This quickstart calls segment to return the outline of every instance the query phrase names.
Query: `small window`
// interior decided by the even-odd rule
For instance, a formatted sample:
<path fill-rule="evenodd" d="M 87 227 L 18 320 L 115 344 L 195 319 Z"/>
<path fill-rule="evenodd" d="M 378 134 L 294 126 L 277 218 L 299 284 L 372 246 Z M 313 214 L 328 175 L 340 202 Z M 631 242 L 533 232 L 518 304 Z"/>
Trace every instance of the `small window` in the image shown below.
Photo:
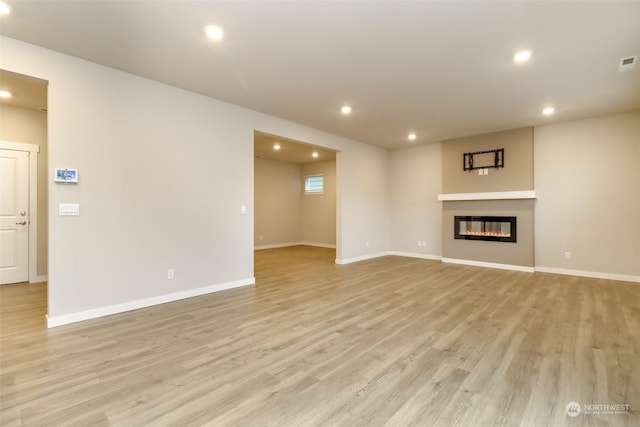
<path fill-rule="evenodd" d="M 322 194 L 324 185 L 323 179 L 323 175 L 311 175 L 309 176 L 305 176 L 305 194 Z"/>

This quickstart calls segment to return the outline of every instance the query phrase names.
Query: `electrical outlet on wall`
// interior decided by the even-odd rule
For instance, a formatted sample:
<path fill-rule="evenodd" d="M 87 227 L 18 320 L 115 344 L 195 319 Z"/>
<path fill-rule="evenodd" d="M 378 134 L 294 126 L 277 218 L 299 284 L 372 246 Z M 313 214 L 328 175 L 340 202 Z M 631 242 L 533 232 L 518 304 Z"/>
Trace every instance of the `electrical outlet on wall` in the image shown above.
<path fill-rule="evenodd" d="M 426 241 L 422 241 L 422 247 L 426 247 L 427 246 L 427 242 Z"/>
<path fill-rule="evenodd" d="M 173 280 L 175 277 L 175 273 L 174 269 L 169 269 L 167 274 L 167 278 L 170 280 Z"/>
<path fill-rule="evenodd" d="M 567 260 L 572 258 L 572 253 L 568 251 L 564 252 L 564 258 L 567 259 Z"/>

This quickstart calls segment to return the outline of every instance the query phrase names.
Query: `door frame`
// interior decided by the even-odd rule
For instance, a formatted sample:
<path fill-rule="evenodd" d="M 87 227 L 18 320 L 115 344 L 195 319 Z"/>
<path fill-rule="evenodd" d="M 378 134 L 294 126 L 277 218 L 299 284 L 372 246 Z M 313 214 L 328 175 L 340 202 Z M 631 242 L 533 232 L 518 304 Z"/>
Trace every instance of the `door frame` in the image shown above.
<path fill-rule="evenodd" d="M 38 279 L 37 270 L 37 259 L 38 249 L 37 244 L 38 214 L 37 205 L 38 195 L 37 175 L 38 169 L 38 154 L 40 151 L 40 146 L 36 144 L 24 143 L 0 140 L 0 149 L 29 152 L 29 222 L 28 226 L 29 238 L 28 261 L 28 279 L 31 284 L 42 280 Z M 36 153 L 36 155 L 31 154 Z"/>

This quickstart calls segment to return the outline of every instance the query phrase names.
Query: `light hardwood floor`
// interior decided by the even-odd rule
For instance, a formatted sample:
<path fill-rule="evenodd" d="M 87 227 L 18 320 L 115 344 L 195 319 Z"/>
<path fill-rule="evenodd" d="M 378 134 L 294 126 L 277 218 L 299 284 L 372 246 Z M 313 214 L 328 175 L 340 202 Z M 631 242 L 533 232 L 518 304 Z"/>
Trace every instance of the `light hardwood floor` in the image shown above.
<path fill-rule="evenodd" d="M 201 426 L 595 426 L 640 426 L 640 284 L 534 273 L 503 271 L 391 256 L 348 265 L 334 265 L 335 252 L 329 249 L 298 247 L 255 252 L 256 287 L 241 288 L 47 330 L 45 326 L 46 285 L 0 286 L 0 425 L 5 426 Z M 630 404 L 628 413 L 567 416 L 564 408 L 571 400 L 583 404 Z"/>

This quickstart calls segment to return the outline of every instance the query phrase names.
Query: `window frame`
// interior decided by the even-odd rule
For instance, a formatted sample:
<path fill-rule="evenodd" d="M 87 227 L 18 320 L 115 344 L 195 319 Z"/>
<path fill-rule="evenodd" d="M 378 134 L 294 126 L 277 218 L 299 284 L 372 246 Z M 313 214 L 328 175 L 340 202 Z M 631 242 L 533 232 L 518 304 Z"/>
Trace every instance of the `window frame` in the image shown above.
<path fill-rule="evenodd" d="M 324 174 L 310 174 L 304 176 L 304 195 L 323 195 L 324 193 Z M 316 178 L 314 177 L 318 177 L 322 178 L 322 189 L 318 190 L 309 190 L 308 187 L 309 178 Z"/>

